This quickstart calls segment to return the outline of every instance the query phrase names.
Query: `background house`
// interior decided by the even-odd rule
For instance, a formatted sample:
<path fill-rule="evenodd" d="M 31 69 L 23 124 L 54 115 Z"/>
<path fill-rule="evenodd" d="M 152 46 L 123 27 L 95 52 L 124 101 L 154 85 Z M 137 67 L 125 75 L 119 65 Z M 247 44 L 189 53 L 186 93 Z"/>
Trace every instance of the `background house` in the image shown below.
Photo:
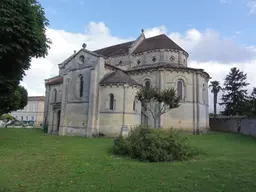
<path fill-rule="evenodd" d="M 45 98 L 44 96 L 30 96 L 32 97 L 28 97 L 28 103 L 24 109 L 15 111 L 9 114 L 11 115 L 17 119 L 17 120 L 22 121 L 26 124 L 28 123 L 32 124 L 33 122 L 35 127 L 41 127 L 43 123 L 44 106 Z"/>

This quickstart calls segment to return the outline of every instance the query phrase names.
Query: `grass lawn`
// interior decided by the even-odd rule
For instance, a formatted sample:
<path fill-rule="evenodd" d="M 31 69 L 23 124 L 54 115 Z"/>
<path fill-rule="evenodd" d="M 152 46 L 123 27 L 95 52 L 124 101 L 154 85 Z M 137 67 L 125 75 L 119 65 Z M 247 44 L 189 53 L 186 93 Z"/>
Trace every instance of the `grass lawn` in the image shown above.
<path fill-rule="evenodd" d="M 193 192 L 215 192 L 219 191 L 228 192 L 242 192 L 240 191 L 252 192 L 256 191 L 256 139 L 240 135 L 223 133 L 213 133 L 199 136 L 189 135 L 191 144 L 203 150 L 206 154 L 196 157 L 190 161 L 170 163 L 144 163 L 121 158 L 113 157 L 108 153 L 108 149 L 113 145 L 113 139 L 87 139 L 79 137 L 69 137 L 49 135 L 43 133 L 38 129 L 0 129 L 0 191 L 26 191 L 59 192 L 102 191 L 121 192 L 126 191 L 137 192 L 163 191 L 184 192 L 188 191 Z"/>

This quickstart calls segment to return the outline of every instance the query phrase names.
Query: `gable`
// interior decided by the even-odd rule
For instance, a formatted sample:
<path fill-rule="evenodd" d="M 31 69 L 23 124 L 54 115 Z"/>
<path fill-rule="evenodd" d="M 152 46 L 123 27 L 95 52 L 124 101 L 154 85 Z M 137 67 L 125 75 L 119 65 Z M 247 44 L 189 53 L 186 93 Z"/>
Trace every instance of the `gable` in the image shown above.
<path fill-rule="evenodd" d="M 84 49 L 81 49 L 79 52 L 75 53 L 72 55 L 70 57 L 60 64 L 59 63 L 60 74 L 62 74 L 72 70 L 80 69 L 88 67 L 88 68 L 94 66 L 98 63 L 99 57 L 99 55 L 95 53 L 88 51 Z"/>

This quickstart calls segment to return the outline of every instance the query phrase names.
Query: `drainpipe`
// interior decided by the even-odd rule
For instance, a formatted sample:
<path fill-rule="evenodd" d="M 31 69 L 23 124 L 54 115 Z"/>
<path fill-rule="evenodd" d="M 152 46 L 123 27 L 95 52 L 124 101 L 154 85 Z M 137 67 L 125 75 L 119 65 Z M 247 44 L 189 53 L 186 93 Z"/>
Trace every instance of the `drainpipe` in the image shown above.
<path fill-rule="evenodd" d="M 195 107 L 195 87 L 196 89 L 195 84 L 195 73 L 193 73 L 193 84 L 192 95 L 192 99 L 193 103 L 192 101 L 193 107 L 193 134 L 197 133 L 196 132 L 195 127 L 195 112 L 196 114 Z"/>
<path fill-rule="evenodd" d="M 126 102 L 126 88 L 129 86 L 126 84 L 123 85 L 124 89 L 123 102 L 123 115 L 122 122 L 121 135 L 123 135 L 123 132 L 127 132 L 128 130 L 126 125 L 125 127 L 125 110 L 126 104 L 125 106 Z"/>
<path fill-rule="evenodd" d="M 197 121 L 196 128 L 196 133 L 199 134 L 199 119 L 200 121 L 199 116 L 199 109 L 200 111 L 199 104 L 199 80 L 198 73 L 196 73 L 196 102 L 197 112 L 197 116 L 196 123 Z"/>

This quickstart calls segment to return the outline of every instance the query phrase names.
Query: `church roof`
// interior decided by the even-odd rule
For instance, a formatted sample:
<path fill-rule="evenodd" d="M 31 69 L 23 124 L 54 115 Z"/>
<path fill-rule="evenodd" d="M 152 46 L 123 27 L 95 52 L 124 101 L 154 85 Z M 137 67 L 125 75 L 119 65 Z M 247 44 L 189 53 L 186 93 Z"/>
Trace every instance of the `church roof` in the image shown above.
<path fill-rule="evenodd" d="M 129 41 L 131 42 L 127 42 L 125 43 L 119 44 L 104 48 L 97 50 L 94 51 L 95 53 L 106 56 L 107 57 L 109 57 L 119 55 L 125 55 L 129 53 L 129 48 L 132 44 L 135 41 Z"/>
<path fill-rule="evenodd" d="M 60 84 L 63 83 L 63 77 L 59 76 L 55 76 L 55 77 L 48 79 L 45 80 L 45 84 L 52 85 Z"/>
<path fill-rule="evenodd" d="M 133 54 L 135 54 L 147 51 L 159 49 L 173 49 L 180 50 L 186 52 L 185 50 L 184 50 L 168 37 L 164 34 L 162 34 L 157 36 L 156 36 L 143 40 L 133 52 Z M 131 41 L 129 42 L 124 43 L 116 45 L 115 45 L 97 50 L 94 51 L 95 53 L 109 57 L 120 55 L 125 55 L 129 53 L 129 49 L 130 47 L 134 42 L 135 41 Z"/>
<path fill-rule="evenodd" d="M 133 54 L 135 54 L 147 51 L 159 49 L 173 49 L 182 51 L 187 52 L 184 50 L 168 37 L 164 34 L 162 34 L 157 36 L 156 36 L 146 39 L 139 44 L 139 45 L 133 52 Z"/>
<path fill-rule="evenodd" d="M 118 84 L 122 84 L 137 85 L 141 86 L 141 84 L 140 84 L 135 80 L 128 75 L 123 72 L 124 71 L 118 70 L 117 71 L 109 73 L 110 74 L 106 74 L 100 82 L 99 84 L 102 85 Z"/>

